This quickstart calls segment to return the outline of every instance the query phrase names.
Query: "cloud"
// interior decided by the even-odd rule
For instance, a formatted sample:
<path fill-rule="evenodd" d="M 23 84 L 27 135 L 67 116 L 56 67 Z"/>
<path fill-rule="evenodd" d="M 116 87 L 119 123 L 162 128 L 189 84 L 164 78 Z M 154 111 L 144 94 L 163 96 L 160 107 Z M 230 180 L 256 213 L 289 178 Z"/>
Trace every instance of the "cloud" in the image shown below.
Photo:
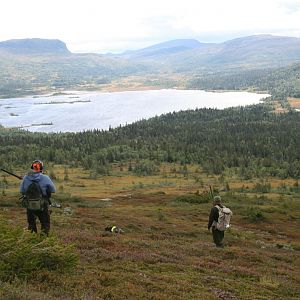
<path fill-rule="evenodd" d="M 287 14 L 294 14 L 299 12 L 300 10 L 300 1 L 298 0 L 286 0 L 282 1 L 279 1 L 279 7 L 284 10 Z"/>
<path fill-rule="evenodd" d="M 274 33 L 281 32 L 287 35 L 299 36 L 300 0 L 211 0 L 207 1 L 195 0 L 112 0 L 108 1 L 90 0 L 65 1 L 57 0 L 29 0 L 25 1 L 19 0 L 5 0 L 0 2 L 0 25 L 2 29 L 0 33 L 0 40 L 16 38 L 38 37 L 43 38 L 57 38 L 65 41 L 71 51 L 90 51 L 97 52 L 120 51 L 145 47 L 157 42 L 178 38 L 197 38 L 203 41 L 219 41 L 228 37 L 241 36 L 242 33 L 256 34 L 261 33 Z"/>

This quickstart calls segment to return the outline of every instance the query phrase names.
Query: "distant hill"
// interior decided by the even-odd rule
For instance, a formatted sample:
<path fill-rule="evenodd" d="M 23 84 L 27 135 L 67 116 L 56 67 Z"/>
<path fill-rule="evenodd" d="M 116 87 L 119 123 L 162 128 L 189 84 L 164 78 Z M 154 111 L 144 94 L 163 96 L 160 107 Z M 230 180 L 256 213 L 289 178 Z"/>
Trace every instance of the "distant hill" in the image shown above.
<path fill-rule="evenodd" d="M 300 39 L 293 37 L 286 37 L 267 35 L 258 35 L 235 39 L 221 44 L 222 49 L 219 55 L 223 56 L 222 57 L 221 61 L 228 63 L 236 61 L 243 62 L 250 62 L 266 64 L 269 61 L 275 64 L 280 64 L 284 65 L 286 63 L 297 61 L 300 59 Z"/>
<path fill-rule="evenodd" d="M 157 44 L 141 49 L 133 51 L 127 51 L 121 55 L 131 59 L 154 59 L 158 57 L 164 57 L 172 54 L 184 52 L 188 50 L 195 49 L 209 45 L 209 44 L 202 43 L 194 39 L 177 39 Z"/>
<path fill-rule="evenodd" d="M 34 38 L 32 39 L 16 39 L 0 42 L 0 51 L 4 51 L 11 54 L 22 55 L 42 55 L 46 54 L 57 55 L 65 55 L 71 53 L 67 48 L 65 43 L 59 40 L 55 39 L 42 39 Z"/>
<path fill-rule="evenodd" d="M 300 38 L 268 35 L 254 35 L 235 39 L 220 43 L 202 43 L 196 40 L 174 40 L 159 44 L 135 51 L 126 52 L 122 55 L 134 61 L 149 61 L 162 64 L 169 67 L 176 72 L 191 72 L 206 69 L 243 68 L 247 69 L 249 68 L 282 67 L 300 61 Z"/>
<path fill-rule="evenodd" d="M 176 69 L 173 71 L 188 71 L 205 68 L 220 68 L 227 67 L 232 68 L 241 67 L 248 68 L 281 67 L 295 62 L 300 61 L 300 38 L 275 36 L 269 35 L 256 35 L 254 36 L 244 37 L 217 44 L 208 44 L 204 47 L 201 47 L 166 57 L 165 58 L 170 66 L 171 65 Z"/>

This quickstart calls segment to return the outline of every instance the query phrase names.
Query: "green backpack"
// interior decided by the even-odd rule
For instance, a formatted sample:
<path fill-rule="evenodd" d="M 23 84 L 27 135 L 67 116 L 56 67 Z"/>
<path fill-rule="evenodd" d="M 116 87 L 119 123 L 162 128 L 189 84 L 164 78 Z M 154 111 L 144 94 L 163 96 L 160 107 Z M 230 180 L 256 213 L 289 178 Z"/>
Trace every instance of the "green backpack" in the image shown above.
<path fill-rule="evenodd" d="M 43 196 L 42 191 L 38 183 L 34 182 L 32 182 L 28 187 L 23 198 L 22 205 L 24 207 L 28 209 L 28 210 L 37 211 L 43 211 L 45 207 L 46 202 L 45 204 L 46 199 Z"/>

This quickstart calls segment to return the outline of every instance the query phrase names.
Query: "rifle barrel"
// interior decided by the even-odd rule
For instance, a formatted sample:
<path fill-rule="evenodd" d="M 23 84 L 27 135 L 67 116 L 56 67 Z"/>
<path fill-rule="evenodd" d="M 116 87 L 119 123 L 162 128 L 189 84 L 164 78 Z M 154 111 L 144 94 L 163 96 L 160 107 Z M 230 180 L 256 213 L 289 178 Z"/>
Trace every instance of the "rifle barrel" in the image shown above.
<path fill-rule="evenodd" d="M 8 174 L 13 176 L 21 180 L 24 178 L 13 173 L 1 168 L 0 170 L 7 173 Z"/>

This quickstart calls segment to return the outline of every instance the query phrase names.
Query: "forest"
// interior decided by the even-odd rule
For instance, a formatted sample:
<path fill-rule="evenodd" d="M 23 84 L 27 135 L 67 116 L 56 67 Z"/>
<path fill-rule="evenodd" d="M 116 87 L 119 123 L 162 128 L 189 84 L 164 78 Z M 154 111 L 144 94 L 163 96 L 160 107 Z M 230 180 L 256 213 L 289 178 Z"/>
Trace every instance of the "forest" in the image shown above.
<path fill-rule="evenodd" d="M 90 171 L 93 176 L 110 175 L 111 164 L 129 164 L 129 170 L 144 175 L 150 175 L 159 170 L 159 165 L 164 162 L 179 164 L 183 167 L 188 164 L 197 164 L 206 172 L 219 175 L 228 172 L 232 172 L 245 179 L 255 177 L 274 176 L 282 178 L 292 177 L 296 179 L 300 177 L 300 154 L 298 150 L 300 146 L 300 115 L 295 110 L 285 114 L 275 114 L 267 104 L 253 106 L 233 108 L 223 110 L 211 109 L 201 109 L 169 113 L 164 115 L 106 131 L 96 130 L 77 133 L 62 133 L 58 134 L 30 133 L 25 131 L 0 128 L 0 163 L 2 167 L 11 170 L 15 168 L 26 168 L 32 160 L 37 158 L 52 163 L 84 168 Z"/>

